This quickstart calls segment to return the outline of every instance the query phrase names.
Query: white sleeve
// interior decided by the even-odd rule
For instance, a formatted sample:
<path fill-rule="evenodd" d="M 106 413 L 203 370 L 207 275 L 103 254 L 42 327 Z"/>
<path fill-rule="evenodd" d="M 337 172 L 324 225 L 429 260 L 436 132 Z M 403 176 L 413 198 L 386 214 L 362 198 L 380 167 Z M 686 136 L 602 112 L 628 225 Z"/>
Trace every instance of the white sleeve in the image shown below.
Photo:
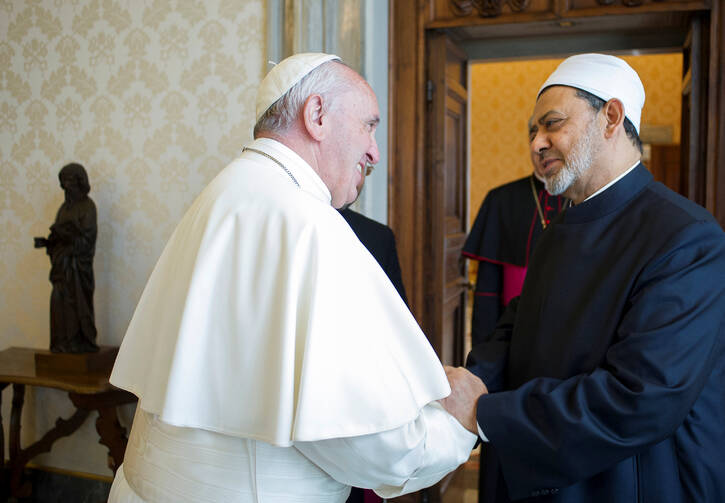
<path fill-rule="evenodd" d="M 295 447 L 313 462 L 337 481 L 353 486 L 373 489 L 382 498 L 390 498 L 431 486 L 468 459 L 477 437 L 466 429 L 437 402 L 432 402 L 424 407 L 416 419 L 400 427 L 383 432 L 361 436 L 295 443 Z"/>

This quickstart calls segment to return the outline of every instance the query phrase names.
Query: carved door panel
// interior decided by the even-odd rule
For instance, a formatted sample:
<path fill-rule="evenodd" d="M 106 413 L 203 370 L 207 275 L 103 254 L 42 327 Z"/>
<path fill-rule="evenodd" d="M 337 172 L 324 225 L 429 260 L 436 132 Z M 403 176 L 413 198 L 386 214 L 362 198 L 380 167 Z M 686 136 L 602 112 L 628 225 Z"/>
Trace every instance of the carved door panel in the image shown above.
<path fill-rule="evenodd" d="M 427 334 L 443 363 L 449 365 L 461 365 L 463 361 L 463 343 L 466 289 L 467 283 L 465 265 L 461 257 L 461 250 L 466 237 L 468 187 L 467 164 L 467 99 L 468 63 L 465 55 L 444 33 L 432 33 L 428 38 L 428 80 L 427 84 L 429 137 L 427 154 L 428 224 L 430 255 L 426 296 Z"/>

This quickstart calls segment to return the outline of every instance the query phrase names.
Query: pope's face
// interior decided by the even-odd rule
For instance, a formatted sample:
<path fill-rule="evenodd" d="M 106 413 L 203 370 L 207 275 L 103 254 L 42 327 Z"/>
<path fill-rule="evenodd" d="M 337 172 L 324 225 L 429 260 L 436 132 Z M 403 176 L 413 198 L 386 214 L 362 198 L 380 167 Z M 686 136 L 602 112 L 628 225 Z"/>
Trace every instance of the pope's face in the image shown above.
<path fill-rule="evenodd" d="M 339 208 L 354 201 L 358 195 L 358 187 L 362 187 L 366 171 L 366 164 L 376 164 L 379 160 L 379 153 L 374 134 L 379 121 L 379 112 L 377 100 L 371 88 L 363 79 L 355 74 L 347 89 L 338 96 L 329 112 L 333 134 L 325 144 L 323 162 L 320 175 L 332 194 L 332 207 Z"/>
<path fill-rule="evenodd" d="M 548 192 L 555 195 L 569 193 L 572 187 L 584 186 L 591 175 L 590 168 L 598 151 L 600 142 L 598 135 L 596 116 L 588 102 L 576 96 L 576 90 L 570 87 L 554 86 L 544 91 L 537 101 L 529 125 L 530 152 L 535 174 L 544 182 Z"/>

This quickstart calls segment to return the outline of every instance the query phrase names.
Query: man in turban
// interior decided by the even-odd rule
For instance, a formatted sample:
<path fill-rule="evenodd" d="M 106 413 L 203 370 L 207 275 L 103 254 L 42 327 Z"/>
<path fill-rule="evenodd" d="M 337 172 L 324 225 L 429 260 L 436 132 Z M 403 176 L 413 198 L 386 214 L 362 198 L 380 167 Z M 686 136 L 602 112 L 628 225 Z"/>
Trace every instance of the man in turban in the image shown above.
<path fill-rule="evenodd" d="M 110 502 L 234 501 L 239 502 L 345 502 L 351 486 L 374 489 L 385 498 L 430 486 L 467 459 L 476 437 L 436 402 L 451 393 L 446 376 L 435 354 L 391 283 L 336 209 L 354 200 L 367 163 L 377 163 L 379 155 L 374 135 L 380 117 L 374 92 L 362 78 L 332 55 L 307 53 L 289 57 L 272 69 L 259 86 L 255 140 L 205 188 L 178 225 L 152 273 L 125 335 L 110 381 L 140 397 L 123 465 L 115 476 Z M 478 380 L 478 393 L 486 389 Z"/>
<path fill-rule="evenodd" d="M 516 500 L 576 503 L 725 501 L 725 260 L 725 233 L 707 211 L 656 182 L 640 161 L 641 149 L 638 134 L 645 93 L 636 72 L 619 58 L 596 53 L 566 58 L 541 87 L 529 125 L 530 152 L 536 173 L 543 177 L 548 193 L 566 195 L 574 204 L 562 212 L 542 234 L 532 258 L 520 297 L 512 301 L 489 339 L 471 350 L 467 367 L 485 383 L 491 394 L 457 404 L 468 414 L 464 424 L 477 423 L 485 456 L 499 465 L 487 471 L 479 501 L 504 502 Z M 459 368 L 454 380 L 463 382 L 472 376 Z"/>

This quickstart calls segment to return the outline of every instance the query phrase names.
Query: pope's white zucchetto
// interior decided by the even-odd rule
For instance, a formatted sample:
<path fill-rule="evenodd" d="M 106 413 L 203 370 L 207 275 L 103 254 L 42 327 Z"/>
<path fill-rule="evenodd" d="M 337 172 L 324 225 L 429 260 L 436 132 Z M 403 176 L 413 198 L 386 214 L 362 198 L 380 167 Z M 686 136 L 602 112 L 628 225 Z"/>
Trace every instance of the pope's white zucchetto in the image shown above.
<path fill-rule="evenodd" d="M 572 87 L 586 91 L 606 101 L 615 98 L 623 102 L 625 114 L 639 134 L 641 113 L 645 100 L 645 91 L 638 74 L 623 60 L 614 56 L 590 53 L 572 56 L 564 60 L 542 85 L 538 93 L 537 98 L 548 87 L 555 85 L 560 85 Z"/>
<path fill-rule="evenodd" d="M 256 122 L 267 110 L 271 106 L 296 84 L 317 67 L 331 60 L 340 59 L 338 56 L 324 53 L 299 53 L 285 59 L 273 67 L 260 84 L 258 91 L 256 103 Z"/>

